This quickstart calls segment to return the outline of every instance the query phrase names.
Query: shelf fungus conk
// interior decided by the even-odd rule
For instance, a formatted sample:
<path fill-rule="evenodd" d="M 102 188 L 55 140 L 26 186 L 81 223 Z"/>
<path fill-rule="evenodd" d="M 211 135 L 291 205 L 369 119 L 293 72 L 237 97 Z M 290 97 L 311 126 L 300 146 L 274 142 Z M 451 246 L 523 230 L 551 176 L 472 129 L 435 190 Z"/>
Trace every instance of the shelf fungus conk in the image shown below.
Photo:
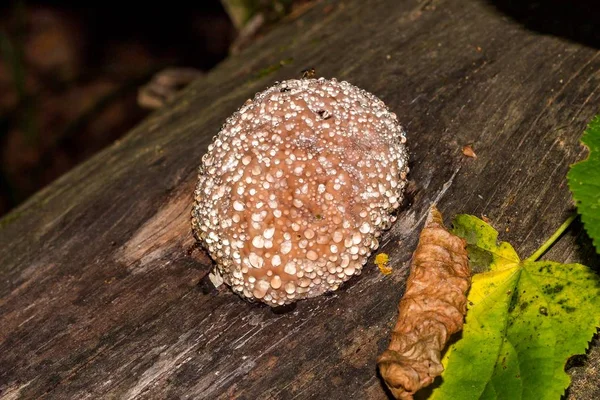
<path fill-rule="evenodd" d="M 259 93 L 228 118 L 202 159 L 192 214 L 192 228 L 197 239 L 202 243 L 216 263 L 216 270 L 234 291 L 245 298 L 277 306 L 335 290 L 344 282 L 360 272 L 368 257 L 379 246 L 378 237 L 394 222 L 393 212 L 401 203 L 408 170 L 405 134 L 396 117 L 379 98 L 348 83 L 321 78 L 283 81 Z"/>

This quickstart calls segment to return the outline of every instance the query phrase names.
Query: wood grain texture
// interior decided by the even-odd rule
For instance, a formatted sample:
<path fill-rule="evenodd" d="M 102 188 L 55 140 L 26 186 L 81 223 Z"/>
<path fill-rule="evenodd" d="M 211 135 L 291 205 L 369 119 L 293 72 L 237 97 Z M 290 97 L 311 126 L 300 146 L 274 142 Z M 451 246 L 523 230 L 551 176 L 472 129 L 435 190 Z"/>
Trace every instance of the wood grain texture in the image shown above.
<path fill-rule="evenodd" d="M 124 398 L 129 399 L 195 398 L 200 399 L 383 399 L 387 397 L 376 371 L 376 358 L 386 346 L 414 246 L 429 206 L 435 202 L 448 219 L 458 213 L 484 214 L 523 257 L 533 252 L 573 210 L 565 176 L 570 164 L 586 156 L 577 139 L 600 105 L 600 55 L 595 47 L 532 31 L 483 0 L 389 0 L 353 1 L 321 1 L 301 15 L 293 17 L 241 54 L 229 59 L 189 88 L 170 105 L 151 116 L 123 139 L 47 187 L 2 221 L 0 231 L 0 399 Z M 372 264 L 335 294 L 300 302 L 294 311 L 276 315 L 267 307 L 248 304 L 227 290 L 205 294 L 198 284 L 212 266 L 208 257 L 193 247 L 189 218 L 197 165 L 225 118 L 256 92 L 279 80 L 298 77 L 300 71 L 313 65 L 321 76 L 344 79 L 379 96 L 395 111 L 408 132 L 411 166 L 408 200 L 393 228 L 383 237 L 381 250 L 389 254 L 395 273 L 384 277 Z M 600 398 L 597 344 L 587 361 L 576 368 L 571 398 Z M 588 242 L 581 234 L 569 234 L 547 255 L 557 261 L 593 261 Z M 472 144 L 478 159 L 463 157 L 462 146 Z"/>

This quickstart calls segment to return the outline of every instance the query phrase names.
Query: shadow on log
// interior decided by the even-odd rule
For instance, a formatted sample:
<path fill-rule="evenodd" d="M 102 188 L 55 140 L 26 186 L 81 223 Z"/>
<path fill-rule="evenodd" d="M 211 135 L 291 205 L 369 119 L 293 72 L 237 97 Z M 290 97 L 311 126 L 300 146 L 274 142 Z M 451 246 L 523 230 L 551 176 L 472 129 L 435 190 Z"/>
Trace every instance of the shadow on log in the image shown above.
<path fill-rule="evenodd" d="M 494 6 L 529 29 L 540 33 L 558 36 L 596 48 L 600 48 L 600 32 L 597 28 L 597 20 L 600 15 L 600 3 L 593 0 L 584 0 L 573 2 L 569 2 L 558 0 L 548 0 L 544 1 L 534 0 L 487 0 Z"/>

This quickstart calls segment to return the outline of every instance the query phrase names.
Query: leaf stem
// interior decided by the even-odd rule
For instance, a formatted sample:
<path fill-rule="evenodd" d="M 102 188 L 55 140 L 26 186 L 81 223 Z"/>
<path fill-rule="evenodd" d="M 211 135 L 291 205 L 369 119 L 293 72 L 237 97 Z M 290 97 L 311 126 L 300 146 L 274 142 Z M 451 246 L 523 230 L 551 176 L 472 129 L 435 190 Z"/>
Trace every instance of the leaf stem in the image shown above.
<path fill-rule="evenodd" d="M 524 261 L 536 261 L 550 248 L 567 229 L 577 216 L 577 213 L 574 213 L 553 233 L 551 237 L 546 240 L 532 255 Z"/>

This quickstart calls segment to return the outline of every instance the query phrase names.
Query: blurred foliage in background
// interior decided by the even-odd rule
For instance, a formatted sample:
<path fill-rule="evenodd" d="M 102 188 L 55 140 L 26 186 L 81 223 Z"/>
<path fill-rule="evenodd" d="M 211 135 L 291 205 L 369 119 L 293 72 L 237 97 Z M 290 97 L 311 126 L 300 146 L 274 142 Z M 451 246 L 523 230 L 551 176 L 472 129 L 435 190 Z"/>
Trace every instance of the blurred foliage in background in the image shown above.
<path fill-rule="evenodd" d="M 261 14 L 265 14 L 267 19 L 272 21 L 283 17 L 291 8 L 293 1 L 291 0 L 221 0 L 221 1 L 232 22 L 236 29 L 241 30 L 254 16 Z"/>
<path fill-rule="evenodd" d="M 140 108 L 136 102 L 137 90 L 157 72 L 168 66 L 191 67 L 205 72 L 210 69 L 232 52 L 238 52 L 267 30 L 279 19 L 304 8 L 314 1 L 304 0 L 211 0 L 168 8 L 146 4 L 126 9 L 102 2 L 50 1 L 17 1 L 0 6 L 0 217 L 74 166 L 116 140 L 139 122 L 148 112 Z"/>

